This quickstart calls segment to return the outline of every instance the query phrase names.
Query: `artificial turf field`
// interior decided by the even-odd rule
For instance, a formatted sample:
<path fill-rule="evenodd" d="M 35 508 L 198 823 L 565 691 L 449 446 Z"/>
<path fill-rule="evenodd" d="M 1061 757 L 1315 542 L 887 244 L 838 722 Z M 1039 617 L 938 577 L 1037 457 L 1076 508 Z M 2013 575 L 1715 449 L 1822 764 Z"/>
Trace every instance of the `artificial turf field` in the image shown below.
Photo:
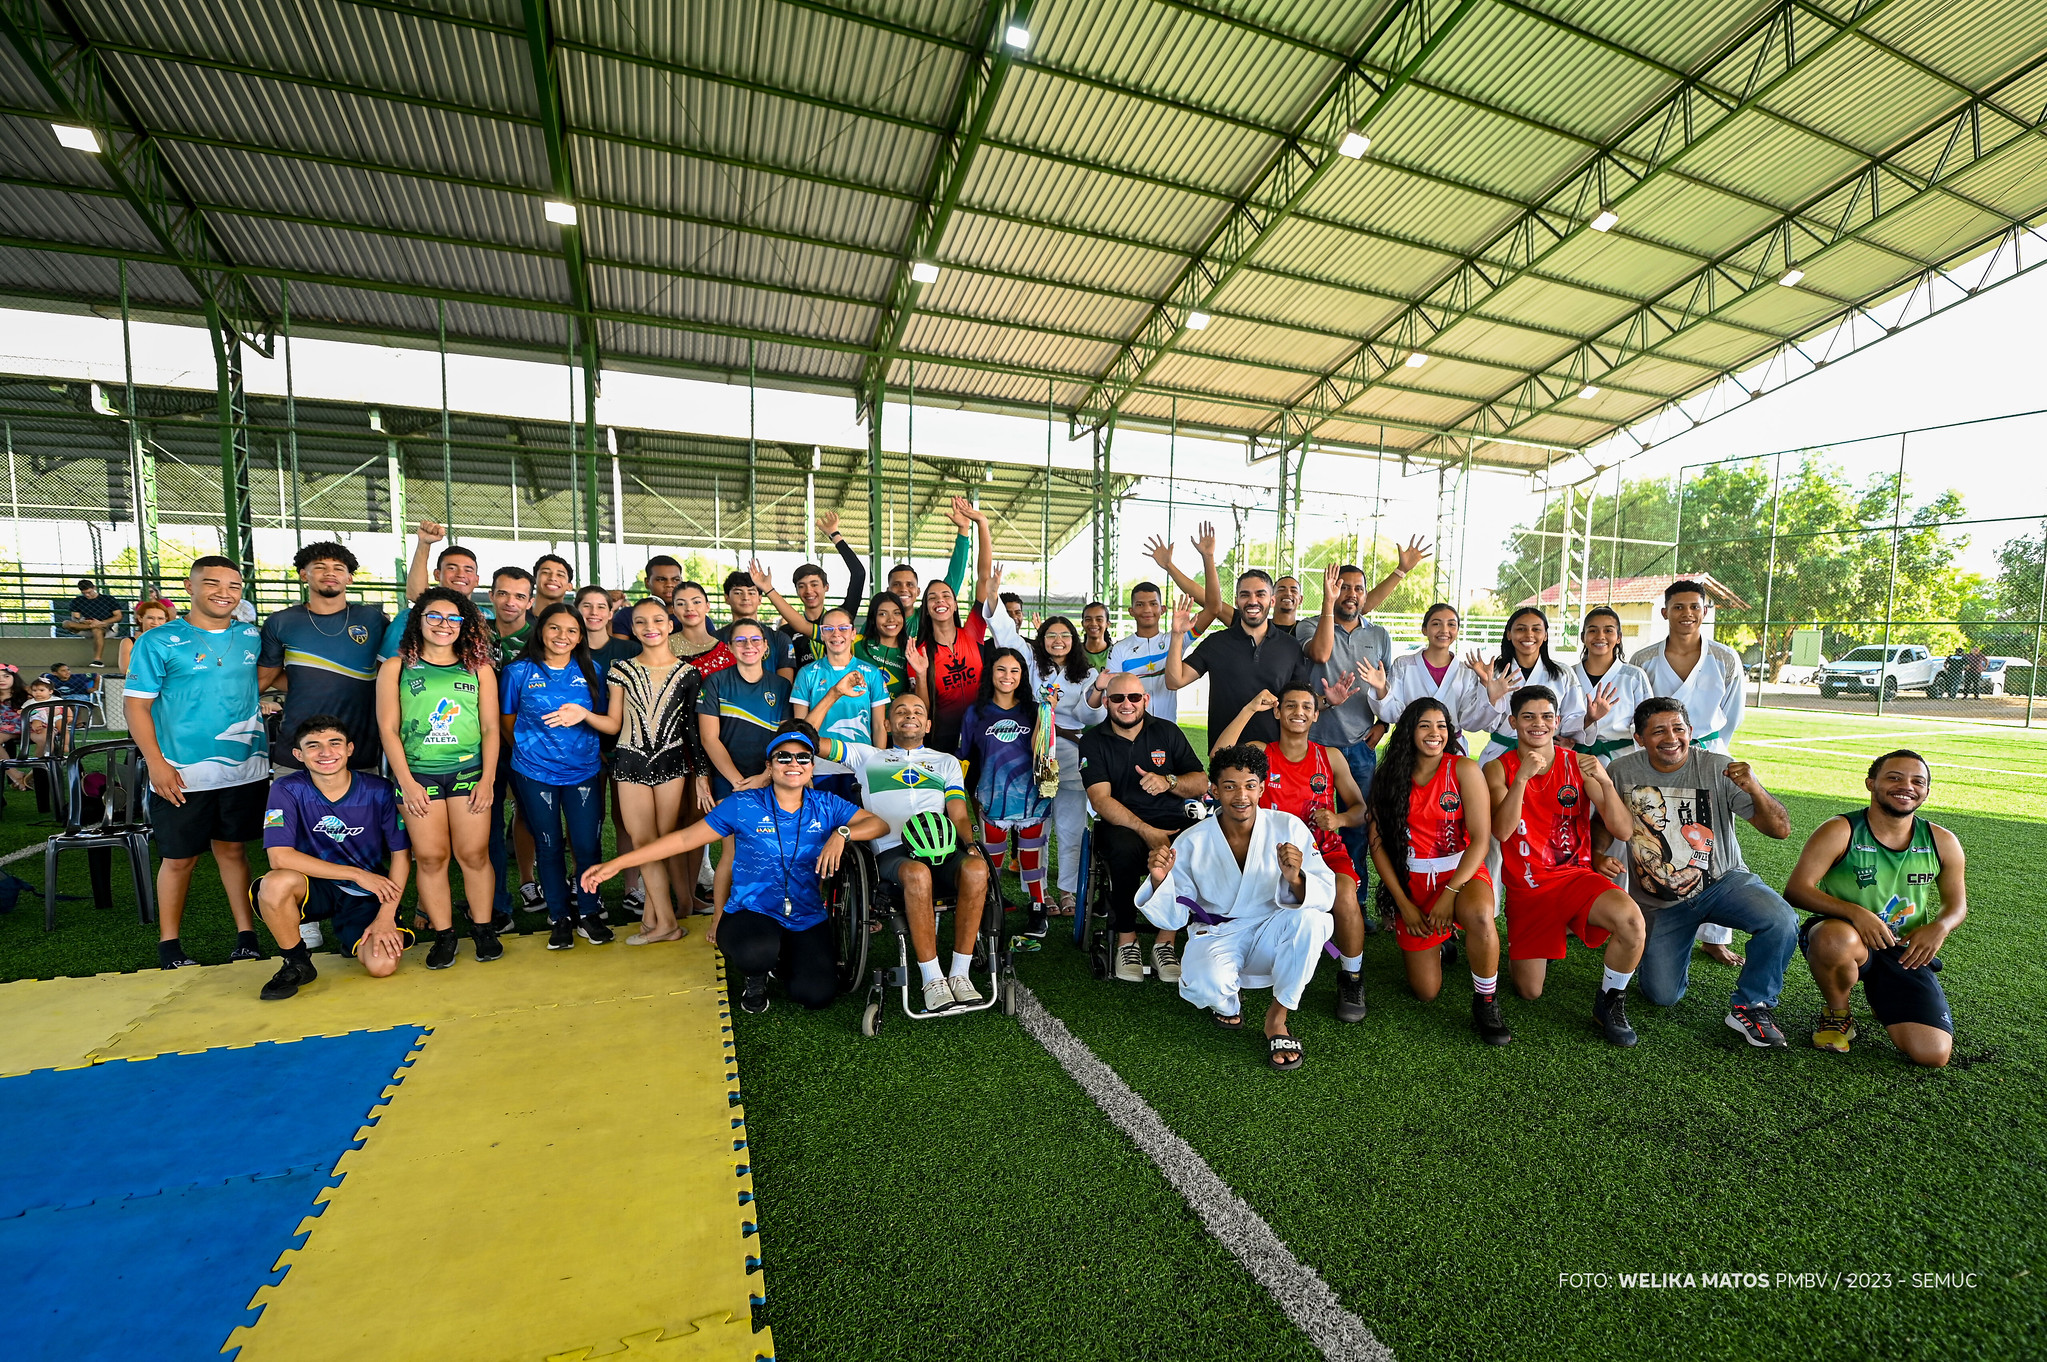
<path fill-rule="evenodd" d="M 1813 1051 L 1807 1039 L 1819 995 L 1795 959 L 1779 1013 L 1795 1043 L 1787 1054 L 1752 1051 L 1721 1023 L 1732 973 L 1697 961 L 1691 997 L 1668 1011 L 1631 999 L 1642 1045 L 1625 1053 L 1599 1043 L 1587 1017 L 1598 957 L 1576 949 L 1537 1001 L 1504 1000 L 1515 1043 L 1492 1051 L 1471 1038 L 1461 971 L 1430 1006 L 1405 995 L 1393 942 L 1375 935 L 1365 951 L 1371 1015 L 1355 1028 L 1335 1025 L 1327 970 L 1295 1023 L 1309 1053 L 1301 1074 L 1267 1073 L 1254 1035 L 1224 1036 L 1163 986 L 1098 983 L 1059 936 L 1018 966 L 1038 999 L 1150 1104 L 1400 1358 L 2038 1358 L 2047 1317 L 2047 1104 L 2039 1014 L 2047 989 L 2034 862 L 2047 821 L 2047 740 L 2007 729 L 1752 710 L 1737 750 L 1791 809 L 1794 840 L 1777 845 L 1744 828 L 1749 864 L 1780 884 L 1803 836 L 1826 815 L 1859 805 L 1867 757 L 1893 746 L 1916 746 L 1935 762 L 1930 815 L 1955 830 L 1970 854 L 1971 917 L 1942 952 L 1958 1029 L 1955 1062 L 1942 1073 L 1910 1069 L 1870 1025 L 1846 1057 Z M 854 996 L 817 1015 L 787 1006 L 735 1019 L 759 1202 L 766 1306 L 782 1358 L 986 1357 L 1295 1358 L 1316 1350 L 1121 1132 L 1017 1023 L 992 1013 L 857 1035 Z M 154 942 L 129 916 L 69 901 L 47 937 L 33 893 L 0 922 L 0 975 L 11 979 L 150 967 Z M 224 959 L 232 934 L 217 893 L 196 891 L 184 940 L 199 960 Z M 1623 1288 L 1619 1274 L 1769 1274 L 1772 1285 Z M 19 796 L 0 818 L 0 848 L 39 838 L 32 801 Z M 1913 1273 L 1973 1274 L 1970 1286 L 1914 1287 Z M 86 893 L 83 857 L 71 857 L 66 891 Z M 1849 1289 L 1850 1273 L 1888 1274 L 1889 1286 Z M 1818 1286 L 1776 1285 L 1776 1273 L 1817 1274 Z M 1604 1285 L 1559 1283 L 1565 1273 L 1606 1274 Z"/>

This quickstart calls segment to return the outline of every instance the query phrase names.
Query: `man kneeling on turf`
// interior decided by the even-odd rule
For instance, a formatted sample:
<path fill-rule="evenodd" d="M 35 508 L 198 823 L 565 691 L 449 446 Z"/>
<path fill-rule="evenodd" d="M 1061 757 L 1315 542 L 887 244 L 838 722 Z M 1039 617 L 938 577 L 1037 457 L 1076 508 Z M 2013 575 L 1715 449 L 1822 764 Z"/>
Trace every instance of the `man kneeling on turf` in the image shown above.
<path fill-rule="evenodd" d="M 1940 946 L 1967 915 L 1964 851 L 1949 829 L 1919 818 L 1916 812 L 1930 793 L 1930 767 L 1918 753 L 1901 749 L 1875 759 L 1864 782 L 1872 797 L 1866 808 L 1827 819 L 1807 842 L 1786 888 L 1790 902 L 1815 914 L 1801 928 L 1800 942 L 1827 1009 L 1813 1038 L 1818 1048 L 1845 1053 L 1856 1033 L 1851 1014 L 1852 989 L 1861 980 L 1870 1009 L 1900 1050 L 1917 1065 L 1943 1068 L 1951 1056 L 1954 1021 L 1937 976 Z"/>
<path fill-rule="evenodd" d="M 1554 742 L 1559 723 L 1556 695 L 1548 687 L 1537 685 L 1516 689 L 1508 703 L 1517 746 L 1483 767 L 1492 803 L 1492 827 L 1501 845 L 1510 973 L 1520 998 L 1540 997 L 1549 961 L 1565 958 L 1568 932 L 1593 949 L 1605 947 L 1604 974 L 1592 1013 L 1609 1042 L 1626 1048 L 1638 1040 L 1625 1015 L 1624 992 L 1641 957 L 1645 939 L 1643 918 L 1630 896 L 1591 868 L 1591 815 L 1596 804 L 1608 827 L 1628 827 L 1630 811 L 1595 756 L 1556 749 Z"/>
<path fill-rule="evenodd" d="M 923 746 L 930 722 L 924 702 L 913 693 L 896 697 L 887 711 L 892 747 L 884 748 L 825 737 L 820 755 L 849 767 L 858 781 L 863 805 L 888 823 L 888 831 L 874 839 L 879 875 L 901 887 L 905 917 L 923 981 L 924 1006 L 927 1013 L 983 1001 L 970 979 L 970 969 L 989 882 L 988 865 L 979 852 L 958 758 Z M 948 969 L 938 961 L 935 903 L 955 894 L 954 947 Z"/>
<path fill-rule="evenodd" d="M 1335 876 L 1317 849 L 1317 833 L 1295 815 L 1259 806 L 1269 769 L 1263 745 L 1244 744 L 1220 749 L 1211 758 L 1209 775 L 1217 798 L 1217 814 L 1150 853 L 1149 878 L 1137 891 L 1136 905 L 1153 923 L 1170 932 L 1192 925 L 1181 963 L 1180 996 L 1213 1012 L 1216 1024 L 1230 1030 L 1241 1028 L 1241 989 L 1271 987 L 1274 995 L 1264 1023 L 1270 1065 L 1279 1070 L 1297 1069 L 1302 1061 L 1302 1044 L 1288 1032 L 1288 1014 L 1296 1008 L 1334 929 Z"/>
<path fill-rule="evenodd" d="M 288 999 L 318 976 L 299 931 L 303 919 L 331 919 L 341 950 L 356 957 L 373 978 L 394 973 L 413 934 L 396 924 L 397 911 L 409 874 L 411 856 L 394 785 L 378 775 L 349 769 L 354 747 L 340 718 L 320 714 L 300 723 L 292 747 L 305 769 L 283 775 L 271 784 L 263 827 L 270 870 L 250 887 L 251 901 L 282 951 L 283 964 L 261 991 L 262 1000 Z M 438 931 L 427 961 L 430 968 L 444 968 L 454 960 L 456 941 L 452 928 Z M 485 942 L 478 937 L 479 958 L 485 958 Z M 489 944 L 503 953 L 493 934 Z"/>

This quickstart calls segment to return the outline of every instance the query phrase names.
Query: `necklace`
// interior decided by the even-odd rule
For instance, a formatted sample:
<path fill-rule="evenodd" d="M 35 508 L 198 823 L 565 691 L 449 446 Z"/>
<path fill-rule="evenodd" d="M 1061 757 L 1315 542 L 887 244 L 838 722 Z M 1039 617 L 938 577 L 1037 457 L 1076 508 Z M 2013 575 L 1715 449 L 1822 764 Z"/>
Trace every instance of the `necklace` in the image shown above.
<path fill-rule="evenodd" d="M 351 607 L 344 601 L 342 610 L 330 613 L 340 615 L 341 629 L 331 633 L 324 629 L 317 621 L 322 617 L 308 606 L 304 607 L 308 618 L 314 622 L 315 629 L 321 636 L 329 638 L 338 638 L 346 633 Z"/>

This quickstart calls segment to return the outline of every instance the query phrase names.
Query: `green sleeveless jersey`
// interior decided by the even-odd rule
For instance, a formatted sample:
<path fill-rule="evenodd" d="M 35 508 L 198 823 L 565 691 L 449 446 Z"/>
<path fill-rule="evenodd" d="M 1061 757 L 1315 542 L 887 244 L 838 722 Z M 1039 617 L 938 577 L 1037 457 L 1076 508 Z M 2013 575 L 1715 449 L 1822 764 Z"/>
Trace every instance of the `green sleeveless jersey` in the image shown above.
<path fill-rule="evenodd" d="M 481 764 L 482 716 L 477 675 L 461 665 L 434 665 L 421 659 L 399 673 L 400 738 L 408 765 L 415 772 L 450 773 Z"/>
<path fill-rule="evenodd" d="M 1869 828 L 1865 809 L 1843 814 L 1849 824 L 1849 847 L 1819 881 L 1819 888 L 1828 895 L 1863 907 L 1885 919 L 1894 933 L 1901 935 L 1936 918 L 1939 913 L 1937 882 L 1941 866 L 1931 823 L 1915 816 L 1910 842 L 1904 850 L 1893 850 L 1880 843 Z"/>

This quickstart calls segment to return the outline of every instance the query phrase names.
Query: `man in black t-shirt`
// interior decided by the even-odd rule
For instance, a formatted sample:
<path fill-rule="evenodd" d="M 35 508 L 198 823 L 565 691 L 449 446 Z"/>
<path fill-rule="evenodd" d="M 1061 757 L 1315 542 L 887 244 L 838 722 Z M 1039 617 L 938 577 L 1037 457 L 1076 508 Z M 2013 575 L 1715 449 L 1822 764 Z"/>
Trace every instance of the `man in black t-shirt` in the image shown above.
<path fill-rule="evenodd" d="M 1272 618 L 1275 594 L 1269 575 L 1255 568 L 1238 576 L 1235 618 L 1228 626 L 1213 632 L 1189 655 L 1184 655 L 1185 641 L 1191 624 L 1189 604 L 1184 599 L 1174 608 L 1166 662 L 1166 684 L 1176 692 L 1203 676 L 1210 678 L 1209 714 L 1234 717 L 1262 691 L 1281 694 L 1291 682 L 1306 679 L 1307 664 L 1302 645 L 1289 630 L 1276 624 Z M 1278 723 L 1272 712 L 1256 714 L 1246 725 L 1239 741 L 1261 745 L 1279 740 Z M 1209 748 L 1214 751 L 1221 724 L 1209 728 Z"/>
<path fill-rule="evenodd" d="M 1149 853 L 1198 820 L 1209 781 L 1202 762 L 1177 726 L 1147 714 L 1148 693 L 1140 676 L 1114 672 L 1105 679 L 1105 704 L 1110 718 L 1085 732 L 1078 743 L 1082 782 L 1097 818 L 1094 830 L 1109 874 L 1116 947 L 1115 978 L 1141 983 L 1144 965 L 1137 939 L 1135 895 L 1148 873 Z M 1180 969 L 1172 931 L 1160 931 L 1153 943 L 1153 968 L 1161 982 L 1178 984 Z"/>
<path fill-rule="evenodd" d="M 76 583 L 80 594 L 73 599 L 63 626 L 68 632 L 90 634 L 94 650 L 90 665 L 94 668 L 104 668 L 103 654 L 108 636 L 122 622 L 123 608 L 120 602 L 99 592 L 94 582 L 89 579 L 81 579 Z"/>

